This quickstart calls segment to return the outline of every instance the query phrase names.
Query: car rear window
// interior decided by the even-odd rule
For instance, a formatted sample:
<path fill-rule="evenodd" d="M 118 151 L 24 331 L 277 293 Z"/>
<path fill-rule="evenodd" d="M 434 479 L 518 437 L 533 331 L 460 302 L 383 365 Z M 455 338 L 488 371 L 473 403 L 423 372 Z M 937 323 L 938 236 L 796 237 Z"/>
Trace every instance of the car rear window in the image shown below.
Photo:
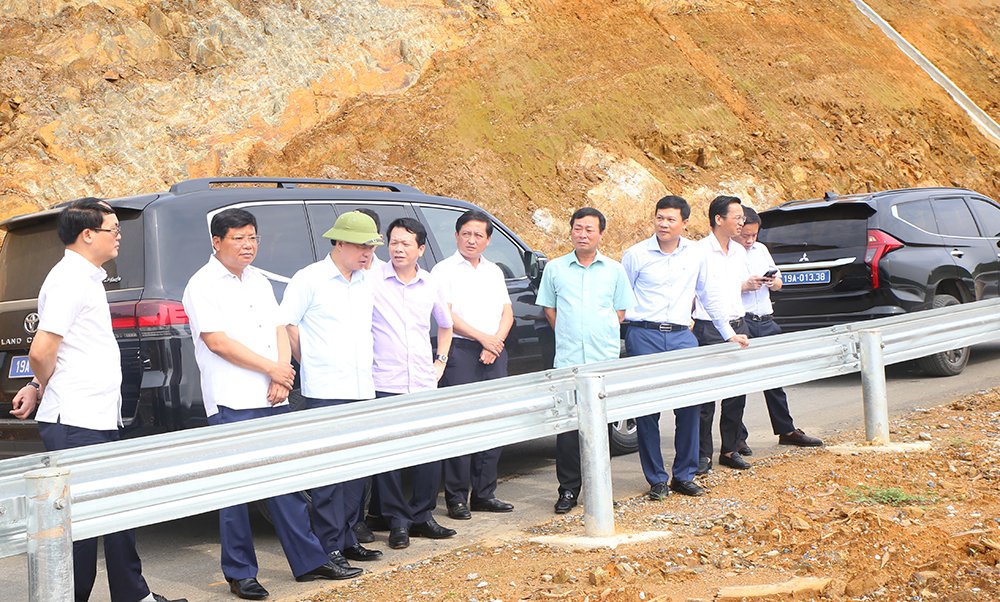
<path fill-rule="evenodd" d="M 865 247 L 867 243 L 867 220 L 872 211 L 867 205 L 843 206 L 834 205 L 812 209 L 767 211 L 761 214 L 762 227 L 759 234 L 759 240 L 768 247 L 771 253 L 833 249 L 851 247 Z"/>
<path fill-rule="evenodd" d="M 19 224 L 7 232 L 0 253 L 0 301 L 7 301 L 36 298 L 43 282 L 50 269 L 63 257 L 65 248 L 57 235 L 55 215 L 23 225 Z M 104 283 L 107 291 L 139 287 L 143 286 L 143 237 L 141 213 L 118 210 L 118 215 L 122 232 L 119 256 L 103 266 L 109 275 Z"/>

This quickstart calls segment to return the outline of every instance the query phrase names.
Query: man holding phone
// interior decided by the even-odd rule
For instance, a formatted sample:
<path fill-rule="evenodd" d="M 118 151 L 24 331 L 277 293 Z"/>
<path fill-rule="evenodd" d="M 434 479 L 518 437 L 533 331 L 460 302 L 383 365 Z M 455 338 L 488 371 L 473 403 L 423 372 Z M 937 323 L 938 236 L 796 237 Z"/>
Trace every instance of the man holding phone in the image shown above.
<path fill-rule="evenodd" d="M 744 222 L 741 232 L 733 237 L 733 241 L 739 243 L 747 250 L 746 257 L 747 266 L 750 277 L 743 284 L 742 300 L 746 312 L 745 317 L 751 338 L 780 334 L 781 329 L 773 319 L 769 292 L 780 290 L 782 285 L 780 274 L 766 246 L 757 241 L 761 223 L 760 217 L 752 208 L 744 206 Z M 820 439 L 806 435 L 802 430 L 795 428 L 787 403 L 787 397 L 782 388 L 763 391 L 774 434 L 779 436 L 779 444 L 806 447 L 815 447 L 824 444 Z M 748 433 L 745 426 L 741 426 L 740 447 L 736 450 L 740 455 L 752 456 L 752 451 L 746 443 Z"/>

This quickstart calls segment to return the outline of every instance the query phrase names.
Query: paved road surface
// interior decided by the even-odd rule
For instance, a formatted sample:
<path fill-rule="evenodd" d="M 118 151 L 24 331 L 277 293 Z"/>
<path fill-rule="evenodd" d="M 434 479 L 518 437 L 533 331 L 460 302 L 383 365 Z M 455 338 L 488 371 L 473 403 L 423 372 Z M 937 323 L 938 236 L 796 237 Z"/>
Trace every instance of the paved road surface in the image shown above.
<path fill-rule="evenodd" d="M 503 456 L 500 497 L 517 505 L 514 515 L 475 515 L 472 521 L 451 521 L 439 510 L 439 523 L 459 529 L 459 535 L 451 540 L 433 541 L 414 538 L 410 548 L 400 551 L 388 550 L 383 538 L 371 546 L 387 551 L 381 563 L 356 563 L 372 570 L 383 570 L 482 541 L 497 540 L 510 532 L 551 519 L 556 490 L 554 471 L 554 436 L 509 447 Z M 138 540 L 146 577 L 154 591 L 172 596 L 185 596 L 192 602 L 233 599 L 219 570 L 217 521 L 214 512 L 138 530 Z M 978 390 L 1000 386 L 1000 343 L 976 346 L 969 367 L 961 376 L 949 378 L 925 378 L 907 364 L 888 369 L 888 392 L 891 415 L 897 415 L 919 407 L 930 407 Z M 788 390 L 792 411 L 798 427 L 821 437 L 863 427 L 860 376 L 850 375 L 792 387 Z M 298 583 L 293 580 L 270 525 L 258 517 L 254 526 L 260 567 L 259 579 L 272 593 L 270 600 L 296 600 L 330 586 L 329 582 Z M 749 397 L 745 421 L 751 433 L 750 443 L 758 457 L 780 451 L 770 428 L 761 394 Z M 0 559 L 0 601 L 27 600 L 26 557 Z M 616 458 L 613 463 L 615 497 L 632 497 L 648 490 L 635 455 Z M 667 463 L 672 457 L 672 420 L 669 413 L 662 420 Z M 93 600 L 109 599 L 102 561 Z M 349 586 L 342 581 L 334 587 Z"/>

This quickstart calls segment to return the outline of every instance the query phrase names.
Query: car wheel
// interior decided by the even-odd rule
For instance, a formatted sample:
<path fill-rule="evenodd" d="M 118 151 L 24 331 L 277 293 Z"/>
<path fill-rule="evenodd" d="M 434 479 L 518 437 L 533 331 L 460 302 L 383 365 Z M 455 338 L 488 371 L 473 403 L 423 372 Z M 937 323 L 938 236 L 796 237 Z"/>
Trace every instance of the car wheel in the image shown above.
<path fill-rule="evenodd" d="M 628 419 L 615 422 L 609 424 L 609 446 L 611 455 L 614 456 L 635 453 L 638 449 L 638 444 L 636 424 L 635 419 Z"/>
<path fill-rule="evenodd" d="M 927 374 L 933 376 L 954 376 L 960 374 L 968 363 L 970 352 L 970 347 L 966 347 L 942 352 L 916 360 L 919 367 Z M 957 305 L 961 302 L 951 295 L 934 295 L 932 302 L 932 309 Z"/>

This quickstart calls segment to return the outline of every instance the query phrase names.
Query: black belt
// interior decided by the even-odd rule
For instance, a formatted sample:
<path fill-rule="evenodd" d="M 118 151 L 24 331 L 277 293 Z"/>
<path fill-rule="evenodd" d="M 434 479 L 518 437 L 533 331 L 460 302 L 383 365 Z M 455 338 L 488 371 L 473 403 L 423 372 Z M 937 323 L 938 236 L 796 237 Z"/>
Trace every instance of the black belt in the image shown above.
<path fill-rule="evenodd" d="M 736 329 L 743 325 L 745 319 L 741 317 L 736 319 L 729 321 L 729 325 L 733 328 Z M 704 320 L 696 319 L 695 322 L 700 322 L 709 325 L 715 325 L 711 320 Z"/>
<path fill-rule="evenodd" d="M 745 314 L 745 319 L 756 322 L 763 322 L 770 321 L 774 318 L 772 314 L 764 315 L 757 315 L 749 312 Z"/>
<path fill-rule="evenodd" d="M 625 324 L 628 326 L 634 326 L 646 329 L 655 330 L 662 332 L 669 332 L 685 330 L 690 328 L 686 325 L 668 323 L 663 323 L 644 321 L 630 321 Z"/>

